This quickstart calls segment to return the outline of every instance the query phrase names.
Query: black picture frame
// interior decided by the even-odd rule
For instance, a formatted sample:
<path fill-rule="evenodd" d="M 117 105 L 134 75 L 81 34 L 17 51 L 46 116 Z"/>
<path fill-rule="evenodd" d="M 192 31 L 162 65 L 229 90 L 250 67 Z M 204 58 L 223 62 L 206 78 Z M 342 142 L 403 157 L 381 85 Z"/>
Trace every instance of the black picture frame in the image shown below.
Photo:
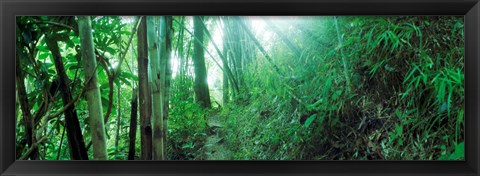
<path fill-rule="evenodd" d="M 480 170 L 479 103 L 479 85 L 480 34 L 480 5 L 479 0 L 154 0 L 0 0 L 0 11 L 1 15 L 0 28 L 1 33 L 0 40 L 0 172 L 2 176 L 13 175 L 452 175 L 479 176 Z M 15 73 L 15 19 L 16 15 L 283 15 L 464 15 L 465 19 L 465 127 L 465 161 L 15 161 Z"/>

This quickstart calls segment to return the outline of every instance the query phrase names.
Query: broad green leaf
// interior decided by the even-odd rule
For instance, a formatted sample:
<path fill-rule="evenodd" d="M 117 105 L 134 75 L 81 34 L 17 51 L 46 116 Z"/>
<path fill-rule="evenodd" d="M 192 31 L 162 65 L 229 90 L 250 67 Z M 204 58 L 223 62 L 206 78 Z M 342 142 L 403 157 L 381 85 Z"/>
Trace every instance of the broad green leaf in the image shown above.
<path fill-rule="evenodd" d="M 39 54 L 38 59 L 40 60 L 44 60 L 49 57 L 50 53 L 45 52 L 41 54 Z"/>
<path fill-rule="evenodd" d="M 80 44 L 80 40 L 79 37 L 73 37 L 72 39 L 72 43 L 73 42 L 77 44 Z"/>
<path fill-rule="evenodd" d="M 120 85 L 120 80 L 119 79 L 115 79 L 113 80 L 116 86 L 120 86 L 121 84 Z"/>
<path fill-rule="evenodd" d="M 67 40 L 65 41 L 67 46 L 71 48 L 75 48 L 75 45 L 73 41 L 71 40 Z"/>
<path fill-rule="evenodd" d="M 101 83 L 100 89 L 105 89 L 109 88 L 109 84 L 110 83 L 106 82 L 102 84 Z"/>
<path fill-rule="evenodd" d="M 445 97 L 445 93 L 446 89 L 445 91 L 446 86 L 445 82 L 441 81 L 439 84 L 441 85 L 438 86 L 437 93 L 438 93 L 437 96 L 437 101 L 439 102 L 443 102 Z"/>
<path fill-rule="evenodd" d="M 116 54 L 116 50 L 111 47 L 106 47 L 105 50 L 111 54 L 113 55 Z"/>
<path fill-rule="evenodd" d="M 335 92 L 332 97 L 333 100 L 339 99 L 337 98 L 342 94 L 342 90 L 339 90 L 335 91 Z"/>
<path fill-rule="evenodd" d="M 463 158 L 465 154 L 464 150 L 465 150 L 464 142 L 459 143 L 461 144 L 456 145 L 455 150 L 453 154 L 454 154 L 454 157 L 449 158 L 451 159 L 459 159 Z"/>
<path fill-rule="evenodd" d="M 36 47 L 39 51 L 44 52 L 50 52 L 50 51 L 47 46 L 37 45 Z"/>
<path fill-rule="evenodd" d="M 400 136 L 398 137 L 402 136 L 403 128 L 403 126 L 397 125 L 395 125 L 396 135 L 396 136 Z"/>

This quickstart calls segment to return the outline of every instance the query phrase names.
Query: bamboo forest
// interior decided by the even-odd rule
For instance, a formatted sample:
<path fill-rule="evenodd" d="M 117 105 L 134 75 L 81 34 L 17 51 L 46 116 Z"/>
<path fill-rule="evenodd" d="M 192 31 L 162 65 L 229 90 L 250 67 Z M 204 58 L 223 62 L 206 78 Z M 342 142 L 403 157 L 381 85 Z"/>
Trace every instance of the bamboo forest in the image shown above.
<path fill-rule="evenodd" d="M 464 41 L 464 16 L 16 16 L 16 156 L 17 160 L 464 160 Z"/>

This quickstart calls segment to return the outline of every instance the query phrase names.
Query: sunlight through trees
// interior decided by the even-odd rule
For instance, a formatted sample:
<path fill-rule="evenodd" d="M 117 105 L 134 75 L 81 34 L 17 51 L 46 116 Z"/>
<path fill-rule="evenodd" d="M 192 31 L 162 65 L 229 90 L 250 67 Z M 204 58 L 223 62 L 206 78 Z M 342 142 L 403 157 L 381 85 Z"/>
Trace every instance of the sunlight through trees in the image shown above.
<path fill-rule="evenodd" d="M 18 160 L 459 160 L 464 159 L 464 65 L 464 17 L 446 16 L 283 16 L 274 17 L 261 16 L 17 16 L 16 33 L 16 155 Z"/>

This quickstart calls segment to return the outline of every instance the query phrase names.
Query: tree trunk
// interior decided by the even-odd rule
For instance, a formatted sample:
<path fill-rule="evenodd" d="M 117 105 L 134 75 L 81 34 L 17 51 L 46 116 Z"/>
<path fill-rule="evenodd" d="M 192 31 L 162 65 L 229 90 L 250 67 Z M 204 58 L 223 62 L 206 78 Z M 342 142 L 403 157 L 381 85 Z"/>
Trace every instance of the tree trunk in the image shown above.
<path fill-rule="evenodd" d="M 87 84 L 87 89 L 86 94 L 88 105 L 90 128 L 92 138 L 93 148 L 93 152 L 94 159 L 99 160 L 107 160 L 106 138 L 103 114 L 100 91 L 98 87 L 97 75 L 96 68 L 96 58 L 94 52 L 93 40 L 90 16 L 78 16 L 78 24 L 81 44 L 81 48 L 82 58 L 84 60 L 85 80 L 91 80 Z"/>
<path fill-rule="evenodd" d="M 235 98 L 238 98 L 239 93 L 242 86 L 242 81 L 240 76 L 239 67 L 240 69 L 238 62 L 245 53 L 241 53 L 241 46 L 242 40 L 240 36 L 242 31 L 240 29 L 238 23 L 241 19 L 237 18 L 226 18 L 224 21 L 225 25 L 224 32 L 225 30 L 227 44 L 229 49 L 227 53 L 230 57 L 224 66 L 228 66 L 230 68 L 231 66 L 232 73 L 233 74 L 229 75 L 230 79 L 235 81 L 230 82 L 232 83 L 232 87 L 234 91 Z"/>
<path fill-rule="evenodd" d="M 240 30 L 240 23 L 244 24 L 242 18 L 234 18 L 233 23 L 233 30 L 235 31 L 232 36 L 233 37 L 234 47 L 232 48 L 233 54 L 232 61 L 236 77 L 239 87 L 239 92 L 242 92 L 243 88 L 243 83 L 242 76 L 243 78 L 242 67 L 242 61 L 245 54 L 242 50 L 242 45 L 244 44 L 243 35 L 243 31 Z M 249 30 L 247 26 L 244 30 Z"/>
<path fill-rule="evenodd" d="M 118 151 L 119 136 L 121 121 L 121 105 L 120 98 L 121 100 L 120 91 L 121 86 L 119 84 L 117 87 L 117 114 L 116 125 L 115 140 L 115 151 Z"/>
<path fill-rule="evenodd" d="M 224 19 L 223 33 L 223 56 L 224 56 L 222 60 L 223 67 L 226 68 L 228 67 L 228 49 L 229 51 L 228 39 L 227 35 L 228 33 L 226 21 Z M 222 100 L 223 98 L 223 104 L 226 105 L 229 101 L 229 90 L 228 73 L 224 71 L 223 74 L 223 95 Z"/>
<path fill-rule="evenodd" d="M 15 114 L 18 115 L 19 113 L 18 111 L 20 104 L 19 102 L 18 91 L 16 91 L 16 97 L 15 102 L 16 100 L 15 107 Z M 18 86 L 17 85 L 18 83 L 16 82 L 16 86 L 15 89 L 18 90 Z M 17 77 L 16 81 L 18 80 L 18 79 Z M 19 70 L 18 68 L 15 69 Z"/>
<path fill-rule="evenodd" d="M 135 87 L 135 82 L 132 78 L 131 82 L 132 88 L 131 110 L 130 118 L 129 135 L 129 145 L 128 160 L 133 160 L 135 159 L 136 149 L 136 139 L 137 129 L 138 119 L 137 121 L 138 113 L 138 89 L 132 87 Z M 134 65 L 134 60 L 135 62 L 134 55 L 134 48 L 133 45 L 130 49 L 131 57 L 131 66 L 134 71 Z M 134 27 L 133 26 L 138 33 L 138 28 L 142 18 L 141 16 L 138 20 L 138 21 Z"/>
<path fill-rule="evenodd" d="M 261 44 L 260 43 L 255 37 L 252 33 L 243 23 L 239 23 L 241 28 L 243 28 L 243 29 L 249 37 L 250 38 L 252 39 L 255 44 L 265 57 L 269 63 L 270 63 L 277 73 L 281 75 L 281 76 L 285 76 L 285 75 L 274 63 L 272 59 L 268 54 Z M 240 17 L 233 17 L 238 19 Z"/>
<path fill-rule="evenodd" d="M 155 22 L 158 17 L 153 17 L 149 16 L 147 19 L 147 29 L 148 51 L 148 55 L 150 56 L 152 83 L 152 93 L 153 115 L 153 139 L 152 143 L 153 151 L 153 160 L 164 160 L 163 131 L 163 102 L 164 96 L 162 95 L 164 84 L 162 84 L 162 78 L 165 72 L 164 67 L 161 63 L 159 53 L 163 56 L 165 51 L 163 47 L 164 46 L 163 42 L 159 42 L 159 38 L 157 35 L 157 31 L 158 27 Z M 162 15 L 160 22 L 160 41 L 164 41 L 165 33 L 164 27 L 165 23 L 164 17 Z"/>
<path fill-rule="evenodd" d="M 59 88 L 62 98 L 64 106 L 66 106 L 72 102 L 72 105 L 69 106 L 65 112 L 65 119 L 67 135 L 68 140 L 70 149 L 71 159 L 76 160 L 88 160 L 88 156 L 80 126 L 77 115 L 75 106 L 72 99 L 72 95 L 69 88 L 68 89 L 69 82 L 68 78 L 65 72 L 64 64 L 58 47 L 57 41 L 58 40 L 47 34 L 45 38 L 46 43 L 48 47 L 52 53 L 55 67 L 57 72 L 58 78 Z"/>
<path fill-rule="evenodd" d="M 138 43 L 138 66 L 139 88 L 140 126 L 141 136 L 141 160 L 152 160 L 152 129 L 151 125 L 152 105 L 152 98 L 150 92 L 149 79 L 148 75 L 149 69 L 148 49 L 147 38 L 147 30 L 146 19 L 144 16 L 141 21 L 138 31 L 137 39 Z"/>
<path fill-rule="evenodd" d="M 117 84 L 117 113 L 116 126 L 117 128 L 115 134 L 115 151 L 118 152 L 119 144 L 119 138 L 121 126 L 121 119 L 122 121 L 121 114 L 122 116 L 121 107 L 121 93 L 120 95 L 121 89 L 121 84 Z M 124 54 L 122 56 L 122 52 L 118 52 L 118 56 L 120 57 L 119 65 L 117 65 L 113 72 L 114 72 L 113 77 L 116 78 L 120 71 L 121 67 L 121 65 L 126 56 L 125 54 L 126 54 L 130 44 L 133 37 L 133 35 L 132 35 L 129 40 L 129 44 L 128 42 L 127 47 L 125 50 Z M 122 49 L 122 41 L 121 38 L 117 44 L 118 48 Z M 134 33 L 134 31 L 131 32 Z"/>
<path fill-rule="evenodd" d="M 138 97 L 138 90 L 136 89 L 132 90 L 132 91 L 131 110 L 130 122 L 129 137 L 129 147 L 128 160 L 134 160 L 135 156 L 135 151 L 137 124 L 137 117 Z"/>
<path fill-rule="evenodd" d="M 238 82 L 234 77 L 233 73 L 228 65 L 223 64 L 223 67 L 214 60 L 223 72 L 225 72 L 230 75 L 229 76 L 228 78 L 232 78 L 230 80 L 235 90 L 238 91 L 239 89 L 239 84 L 236 82 Z M 215 49 L 222 60 L 222 61 L 227 59 L 226 58 L 220 50 L 216 44 L 202 19 L 202 26 L 205 31 L 204 31 L 207 35 L 212 43 Z M 213 58 L 213 57 L 210 52 L 209 53 L 207 49 L 207 53 Z M 206 50 L 206 46 L 202 46 L 204 50 Z M 202 44 L 203 42 L 203 40 L 196 40 L 201 41 Z"/>
<path fill-rule="evenodd" d="M 163 141 L 164 147 L 164 158 L 166 159 L 168 158 L 166 148 L 167 144 L 168 128 L 168 119 L 169 105 L 170 91 L 171 83 L 172 71 L 171 66 L 172 40 L 172 23 L 173 17 L 169 16 L 166 16 L 166 39 L 165 37 L 166 43 L 165 41 L 166 47 L 166 63 L 165 67 L 166 67 L 165 83 L 164 100 L 163 107 L 164 105 L 163 114 L 163 129 L 164 139 L 163 137 L 164 143 Z"/>
<path fill-rule="evenodd" d="M 35 142 L 34 128 L 35 128 L 34 122 L 32 116 L 27 94 L 26 92 L 24 78 L 25 80 L 21 67 L 20 60 L 21 60 L 25 59 L 21 57 L 18 57 L 22 55 L 22 53 L 18 53 L 17 57 L 16 62 L 16 79 L 17 89 L 18 99 L 21 105 L 21 107 L 25 128 L 25 138 L 26 136 L 28 146 L 31 147 Z M 38 151 L 36 147 L 31 153 L 29 156 L 31 160 L 38 160 Z M 18 151 L 16 152 L 20 152 L 22 151 Z"/>
<path fill-rule="evenodd" d="M 208 86 L 207 77 L 207 73 L 205 65 L 204 50 L 202 46 L 204 41 L 204 32 L 202 24 L 202 17 L 198 16 L 194 16 L 194 35 L 199 41 L 194 44 L 194 60 L 195 82 L 195 89 L 196 101 L 200 103 L 203 108 L 210 108 L 211 104 Z"/>
<path fill-rule="evenodd" d="M 174 51 L 177 51 L 177 56 L 179 59 L 179 66 L 178 70 L 179 70 L 178 74 L 179 74 L 180 83 L 178 85 L 179 93 L 180 97 L 179 95 L 181 101 L 186 101 L 187 97 L 187 91 L 188 89 L 186 85 L 185 87 L 186 81 L 186 73 L 185 69 L 187 60 L 187 56 L 185 56 L 184 51 L 185 48 L 187 48 L 187 53 L 189 50 L 191 41 L 190 43 L 189 41 L 185 47 L 184 44 L 185 28 L 181 27 L 177 38 L 178 39 L 177 44 L 176 50 Z M 182 16 L 179 21 L 183 26 L 184 22 L 186 17 Z"/>
<path fill-rule="evenodd" d="M 228 75 L 229 73 L 229 77 L 227 78 L 234 78 L 232 71 L 231 72 L 230 67 L 223 68 L 214 58 L 213 60 L 214 57 L 207 49 L 204 45 L 198 45 L 202 47 L 204 51 L 208 51 L 207 52 L 210 56 L 214 62 L 223 72 L 227 72 Z M 185 29 L 194 39 L 195 43 L 203 43 L 203 38 L 201 41 L 200 39 L 196 37 L 196 35 L 189 31 L 184 25 L 179 22 L 177 22 L 180 26 L 181 27 Z M 212 43 L 218 54 L 223 61 L 224 57 L 222 53 L 218 48 L 216 44 L 212 41 Z M 238 90 L 238 86 L 235 79 L 230 79 L 231 83 L 235 89 L 236 90 Z M 211 39 L 212 39 L 207 29 L 205 32 Z M 188 50 L 186 53 L 187 57 L 186 57 L 187 59 L 190 52 Z M 203 23 L 200 23 L 205 30 L 206 28 Z M 191 43 L 190 41 L 189 45 L 188 49 L 190 49 L 190 45 Z M 186 62 L 188 63 L 188 59 Z M 189 69 L 185 67 L 187 70 Z M 195 60 L 194 63 L 195 65 Z"/>

